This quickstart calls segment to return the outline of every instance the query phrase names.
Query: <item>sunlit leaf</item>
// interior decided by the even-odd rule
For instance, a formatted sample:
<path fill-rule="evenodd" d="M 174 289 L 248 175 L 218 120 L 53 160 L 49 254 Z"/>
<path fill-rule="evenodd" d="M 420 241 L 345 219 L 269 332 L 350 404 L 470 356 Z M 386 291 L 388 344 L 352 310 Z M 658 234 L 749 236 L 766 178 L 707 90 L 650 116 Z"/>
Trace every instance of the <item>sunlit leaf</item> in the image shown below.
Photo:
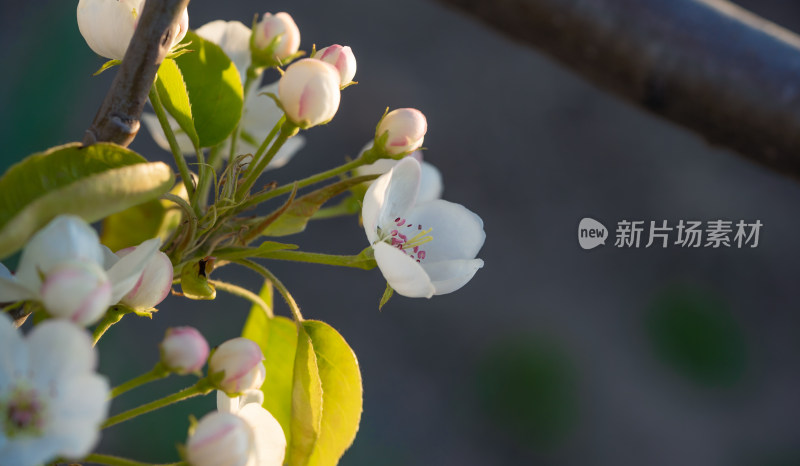
<path fill-rule="evenodd" d="M 156 88 L 160 99 L 165 108 L 175 119 L 181 128 L 195 145 L 199 147 L 200 143 L 194 124 L 192 113 L 192 107 L 189 97 L 186 84 L 181 71 L 174 60 L 168 58 L 164 60 L 159 68 L 156 83 Z"/>

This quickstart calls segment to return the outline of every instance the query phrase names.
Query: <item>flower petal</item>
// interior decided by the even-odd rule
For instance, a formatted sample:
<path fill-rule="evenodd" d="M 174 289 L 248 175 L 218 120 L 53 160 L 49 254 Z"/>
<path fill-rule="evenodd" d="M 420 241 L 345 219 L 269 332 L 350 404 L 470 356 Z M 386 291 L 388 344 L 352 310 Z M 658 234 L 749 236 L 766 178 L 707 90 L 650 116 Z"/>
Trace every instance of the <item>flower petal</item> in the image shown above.
<path fill-rule="evenodd" d="M 87 261 L 99 264 L 103 264 L 103 254 L 97 233 L 82 218 L 72 215 L 61 215 L 52 220 L 49 224 L 32 236 L 22 253 L 18 270 L 16 275 L 18 280 L 22 285 L 31 290 L 38 290 L 42 284 L 38 272 L 47 273 L 49 269 L 56 265 L 67 261 L 78 260 Z"/>
<path fill-rule="evenodd" d="M 409 297 L 424 297 L 429 298 L 434 295 L 435 289 L 430 279 L 422 266 L 402 251 L 383 242 L 373 244 L 375 259 L 383 275 L 391 287 L 401 295 Z"/>
<path fill-rule="evenodd" d="M 416 202 L 420 204 L 440 199 L 443 191 L 443 184 L 441 172 L 433 165 L 427 162 L 421 162 L 421 174 L 420 187 Z"/>
<path fill-rule="evenodd" d="M 398 217 L 404 217 L 406 213 L 414 204 L 419 190 L 421 171 L 419 162 L 413 158 L 407 157 L 397 163 L 391 171 L 378 178 L 370 187 L 365 195 L 362 210 L 362 217 L 365 230 L 368 238 L 371 243 L 375 242 L 377 238 L 377 228 L 387 225 Z"/>
<path fill-rule="evenodd" d="M 250 403 L 244 406 L 238 413 L 250 426 L 253 430 L 255 451 L 257 460 L 254 464 L 257 466 L 273 466 L 283 464 L 287 442 L 282 428 L 275 418 L 265 409 L 260 404 Z"/>
<path fill-rule="evenodd" d="M 30 299 L 35 299 L 37 295 L 33 291 L 28 289 L 20 283 L 17 280 L 4 265 L 0 262 L 0 303 L 6 303 Z"/>
<path fill-rule="evenodd" d="M 221 412 L 226 412 L 235 414 L 239 411 L 239 407 L 240 396 L 235 396 L 231 397 L 227 395 L 224 391 L 217 390 L 217 410 Z"/>
<path fill-rule="evenodd" d="M 424 245 L 427 256 L 426 260 L 430 262 L 437 262 L 458 259 L 474 259 L 485 241 L 485 233 L 483 229 L 483 222 L 480 217 L 461 205 L 443 200 L 435 200 L 430 202 L 415 206 L 407 215 L 409 222 L 420 225 L 423 230 L 433 228 L 430 234 L 434 239 Z"/>
<path fill-rule="evenodd" d="M 35 381 L 40 386 L 50 386 L 51 382 L 83 374 L 90 374 L 96 366 L 97 358 L 89 334 L 78 326 L 67 321 L 58 319 L 50 319 L 34 327 L 27 338 L 27 345 L 29 349 L 29 364 Z"/>
<path fill-rule="evenodd" d="M 159 147 L 167 151 L 171 151 L 169 144 L 159 121 L 156 115 L 147 112 L 142 113 L 141 120 L 147 128 L 153 139 Z M 182 130 L 176 120 L 167 114 L 167 119 L 174 134 L 180 150 L 182 154 L 192 156 L 196 155 L 193 144 L 186 132 Z"/>
<path fill-rule="evenodd" d="M 60 383 L 57 389 L 58 396 L 50 410 L 51 422 L 46 427 L 45 435 L 57 448 L 58 454 L 68 459 L 80 459 L 89 453 L 99 440 L 99 427 L 108 414 L 110 388 L 106 379 L 96 374 L 91 374 L 78 377 L 70 376 Z"/>
<path fill-rule="evenodd" d="M 484 264 L 481 259 L 472 259 L 470 260 L 453 260 L 434 263 L 425 263 L 423 267 L 429 276 L 435 289 L 435 295 L 447 294 L 457 290 L 464 286 Z"/>
<path fill-rule="evenodd" d="M 200 36 L 218 45 L 222 49 L 235 65 L 241 76 L 242 82 L 244 82 L 248 68 L 251 62 L 251 54 L 249 46 L 251 33 L 250 28 L 238 21 L 231 21 L 217 20 L 205 24 L 195 31 Z"/>
<path fill-rule="evenodd" d="M 10 318 L 3 313 L 0 313 L 0 394 L 9 386 L 12 381 L 27 371 L 28 365 L 28 350 L 20 331 L 14 327 Z"/>
<path fill-rule="evenodd" d="M 103 261 L 102 266 L 104 270 L 108 270 L 115 264 L 119 261 L 119 257 L 106 246 L 101 244 L 101 248 L 103 252 L 103 256 L 104 260 Z"/>
<path fill-rule="evenodd" d="M 142 243 L 131 253 L 122 258 L 107 271 L 108 277 L 112 284 L 112 291 L 111 302 L 116 303 L 130 291 L 137 283 L 144 269 L 151 257 L 155 254 L 159 247 L 161 240 L 157 238 L 153 238 Z"/>

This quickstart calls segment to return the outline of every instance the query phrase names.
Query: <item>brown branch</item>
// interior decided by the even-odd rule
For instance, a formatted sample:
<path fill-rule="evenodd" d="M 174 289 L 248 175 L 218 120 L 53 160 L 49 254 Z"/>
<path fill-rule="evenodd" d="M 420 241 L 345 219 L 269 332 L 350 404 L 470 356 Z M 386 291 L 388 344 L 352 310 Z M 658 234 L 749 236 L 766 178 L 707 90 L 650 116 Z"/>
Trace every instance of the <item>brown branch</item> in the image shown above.
<path fill-rule="evenodd" d="M 723 0 L 439 0 L 476 16 L 518 41 L 534 46 L 587 79 L 621 97 L 698 133 L 710 142 L 729 148 L 782 173 L 800 177 L 800 37 L 787 30 Z"/>
<path fill-rule="evenodd" d="M 85 146 L 101 141 L 109 141 L 127 147 L 133 140 L 140 127 L 140 116 L 159 67 L 169 50 L 180 13 L 187 7 L 189 0 L 150 0 L 146 3 L 131 41 L 110 89 L 92 124 L 86 132 L 83 141 Z"/>

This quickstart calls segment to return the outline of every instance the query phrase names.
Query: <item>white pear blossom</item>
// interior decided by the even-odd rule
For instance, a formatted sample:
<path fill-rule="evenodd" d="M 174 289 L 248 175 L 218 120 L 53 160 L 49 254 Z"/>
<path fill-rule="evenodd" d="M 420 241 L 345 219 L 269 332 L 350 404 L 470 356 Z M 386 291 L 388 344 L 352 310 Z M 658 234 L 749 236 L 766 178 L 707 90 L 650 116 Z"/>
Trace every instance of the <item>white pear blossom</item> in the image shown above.
<path fill-rule="evenodd" d="M 77 19 L 80 32 L 91 49 L 96 53 L 106 58 L 121 60 L 125 54 L 145 4 L 145 0 L 80 0 L 77 7 Z M 178 44 L 185 36 L 188 30 L 188 10 L 184 9 L 179 19 L 178 26 L 172 41 L 172 46 Z"/>
<path fill-rule="evenodd" d="M 260 87 L 252 85 L 245 99 L 245 104 L 240 124 L 240 137 L 238 141 L 237 152 L 241 154 L 255 154 L 260 145 L 284 113 L 266 93 L 277 94 L 277 82 Z M 217 20 L 203 25 L 195 31 L 199 36 L 220 46 L 232 61 L 238 70 L 243 83 L 246 78 L 246 74 L 251 62 L 249 44 L 251 29 L 238 21 L 227 21 Z M 286 142 L 267 166 L 267 170 L 281 168 L 304 146 L 305 140 L 300 134 L 286 141 Z M 143 113 L 142 120 L 156 143 L 163 149 L 169 151 L 169 144 L 156 115 L 149 113 Z M 185 155 L 196 155 L 192 142 L 174 119 L 168 115 L 169 122 L 181 151 Z M 229 139 L 226 140 L 220 149 L 225 156 L 229 153 Z"/>
<path fill-rule="evenodd" d="M 240 396 L 230 397 L 221 391 L 217 391 L 217 411 L 235 414 L 244 419 L 252 429 L 255 441 L 250 460 L 255 462 L 247 464 L 262 466 L 277 466 L 283 464 L 287 444 L 285 434 L 281 426 L 271 413 L 262 407 L 265 396 L 261 390 L 247 390 Z"/>
<path fill-rule="evenodd" d="M 443 182 L 441 172 L 433 165 L 423 160 L 423 152 L 418 150 L 405 157 L 412 157 L 419 161 L 421 166 L 420 189 L 415 202 L 420 203 L 431 201 L 436 199 L 440 199 L 443 191 Z M 398 160 L 392 159 L 380 159 L 371 164 L 361 166 L 355 169 L 356 176 L 362 176 L 388 173 L 398 162 Z M 373 142 L 371 141 L 362 149 L 362 153 L 368 150 L 372 147 Z"/>
<path fill-rule="evenodd" d="M 16 275 L 11 275 L 4 269 L 0 275 L 0 302 L 12 302 L 25 300 L 38 301 L 55 317 L 65 318 L 82 325 L 88 325 L 97 321 L 109 306 L 118 303 L 138 282 L 145 267 L 160 245 L 160 239 L 151 239 L 140 244 L 135 251 L 112 264 L 107 262 L 105 248 L 101 246 L 96 232 L 79 217 L 71 215 L 60 215 L 31 237 L 22 253 Z"/>
<path fill-rule="evenodd" d="M 341 95 L 339 71 L 332 65 L 317 59 L 307 58 L 298 61 L 289 66 L 279 81 L 278 86 L 278 96 L 288 119 L 304 129 L 326 123 L 332 119 L 338 110 Z"/>
<path fill-rule="evenodd" d="M 412 297 L 428 297 L 453 292 L 466 284 L 483 265 L 483 260 L 475 258 L 484 243 L 485 235 L 481 218 L 461 205 L 439 199 L 422 203 L 416 203 L 420 186 L 421 170 L 419 162 L 414 157 L 404 157 L 392 170 L 378 178 L 369 188 L 363 201 L 362 216 L 366 235 L 373 248 L 377 264 L 390 286 L 401 295 Z"/>
<path fill-rule="evenodd" d="M 137 310 L 144 310 L 151 309 L 159 304 L 168 296 L 172 286 L 173 276 L 173 266 L 168 256 L 160 251 L 156 251 L 148 261 L 139 279 L 131 290 L 119 302 Z M 116 252 L 113 256 L 106 256 L 106 266 L 113 266 L 119 259 L 128 255 L 135 251 L 137 247 L 130 247 Z"/>
<path fill-rule="evenodd" d="M 69 460 L 79 460 L 91 452 L 99 438 L 99 427 L 108 414 L 109 387 L 105 378 L 95 372 L 97 358 L 89 334 L 73 324 L 62 320 L 50 320 L 37 325 L 25 338 L 6 315 L 0 315 L 0 464 L 18 466 L 37 466 L 60 457 Z"/>
<path fill-rule="evenodd" d="M 356 72 L 357 64 L 354 54 L 349 46 L 342 46 L 338 44 L 334 44 L 317 51 L 312 58 L 321 60 L 334 66 L 340 74 L 340 86 L 343 87 L 352 83 Z"/>
<path fill-rule="evenodd" d="M 376 138 L 387 137 L 386 144 L 384 148 L 385 152 L 391 155 L 396 155 L 406 152 L 413 151 L 421 147 L 427 130 L 427 120 L 423 113 L 416 109 L 412 108 L 401 108 L 392 111 L 385 115 L 379 124 L 376 133 Z"/>
<path fill-rule="evenodd" d="M 264 356 L 258 344 L 246 338 L 239 337 L 227 341 L 219 346 L 208 361 L 208 373 L 213 375 L 224 371 L 223 379 L 219 383 L 218 388 L 230 394 L 236 394 L 255 389 L 259 389 L 264 382 L 266 372 L 263 362 Z"/>
<path fill-rule="evenodd" d="M 300 33 L 298 28 L 292 17 L 288 13 L 280 12 L 274 15 L 269 13 L 265 13 L 260 21 L 255 25 L 254 46 L 260 50 L 266 50 L 275 38 L 280 36 L 273 51 L 275 60 L 284 60 L 297 52 L 300 44 Z"/>

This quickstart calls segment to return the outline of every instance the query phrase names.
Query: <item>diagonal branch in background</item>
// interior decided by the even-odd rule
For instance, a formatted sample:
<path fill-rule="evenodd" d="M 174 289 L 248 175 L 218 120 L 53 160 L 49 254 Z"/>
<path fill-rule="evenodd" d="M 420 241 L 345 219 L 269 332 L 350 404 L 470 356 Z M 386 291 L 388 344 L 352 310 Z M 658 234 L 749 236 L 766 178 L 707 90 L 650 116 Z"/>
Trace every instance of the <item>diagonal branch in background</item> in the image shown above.
<path fill-rule="evenodd" d="M 512 38 L 537 48 L 588 80 L 621 97 L 698 133 L 711 143 L 729 148 L 784 174 L 800 178 L 800 37 L 787 30 L 723 0 L 438 0 L 476 16 Z"/>
<path fill-rule="evenodd" d="M 86 132 L 83 141 L 84 146 L 97 142 L 110 141 L 126 147 L 132 142 L 140 127 L 140 117 L 158 69 L 169 50 L 179 15 L 188 6 L 189 0 L 148 0 L 145 4 L 141 16 L 123 60 L 109 90 L 92 124 Z"/>

